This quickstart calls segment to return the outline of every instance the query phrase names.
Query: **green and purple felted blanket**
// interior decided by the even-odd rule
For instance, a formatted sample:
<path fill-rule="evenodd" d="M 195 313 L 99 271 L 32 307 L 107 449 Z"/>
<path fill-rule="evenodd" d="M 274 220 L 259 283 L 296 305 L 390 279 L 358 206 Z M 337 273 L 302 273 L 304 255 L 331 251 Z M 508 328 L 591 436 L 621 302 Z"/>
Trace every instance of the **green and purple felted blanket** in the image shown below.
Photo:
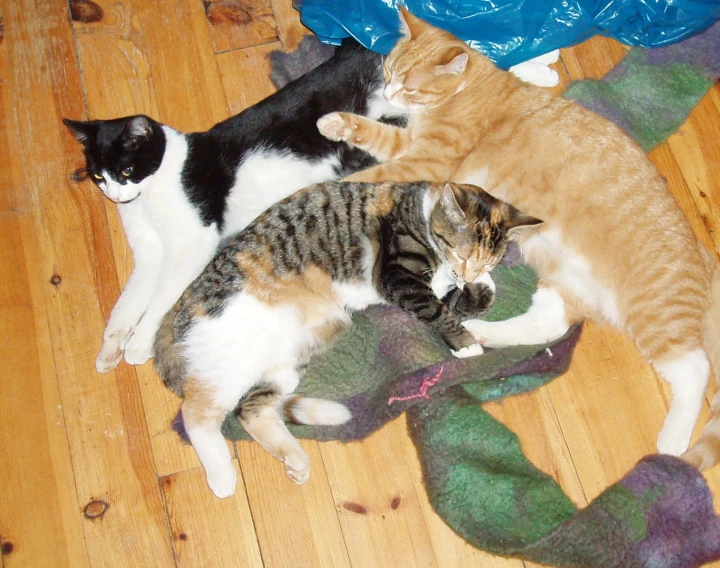
<path fill-rule="evenodd" d="M 335 342 L 330 350 L 313 359 L 299 390 L 307 396 L 333 399 L 347 404 L 354 418 L 340 427 L 291 427 L 297 437 L 349 441 L 363 438 L 400 414 L 408 413 L 409 433 L 417 448 L 431 505 L 450 527 L 474 546 L 501 555 L 511 556 L 560 567 L 614 567 L 691 568 L 720 558 L 720 519 L 714 514 L 710 492 L 698 471 L 676 458 L 650 455 L 638 463 L 629 473 L 581 511 L 576 508 L 555 481 L 535 468 L 525 457 L 516 436 L 482 409 L 482 403 L 537 388 L 566 371 L 581 329 L 573 327 L 563 339 L 548 345 L 491 350 L 479 358 L 454 359 L 445 345 L 413 317 L 394 307 L 376 306 L 354 316 L 354 325 Z M 565 95 L 617 122 L 647 150 L 674 132 L 720 74 L 720 23 L 702 34 L 670 47 L 651 50 L 636 48 L 602 81 L 579 81 Z M 518 261 L 517 254 L 508 256 L 493 273 L 498 295 L 488 318 L 503 319 L 526 311 L 536 284 L 533 271 Z M 306 63 L 289 72 L 291 76 L 306 71 L 329 56 L 327 48 L 307 38 L 299 53 Z M 224 434 L 233 440 L 247 437 L 233 416 L 225 421 Z M 276 57 L 273 61 L 276 70 L 283 62 Z"/>

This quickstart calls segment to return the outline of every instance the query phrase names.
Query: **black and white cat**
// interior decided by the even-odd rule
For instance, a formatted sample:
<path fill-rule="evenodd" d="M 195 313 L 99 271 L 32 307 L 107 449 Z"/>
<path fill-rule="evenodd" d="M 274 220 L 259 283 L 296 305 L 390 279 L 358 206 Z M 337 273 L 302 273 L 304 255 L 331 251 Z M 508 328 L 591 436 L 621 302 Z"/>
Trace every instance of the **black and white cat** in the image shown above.
<path fill-rule="evenodd" d="M 343 110 L 375 118 L 400 116 L 382 96 L 384 84 L 380 56 L 347 39 L 329 60 L 261 102 L 205 132 L 184 134 L 142 115 L 109 120 L 64 121 L 84 147 L 86 166 L 76 172 L 75 180 L 91 179 L 108 198 L 116 202 L 136 266 L 111 314 L 96 362 L 98 372 L 108 372 L 124 357 L 129 364 L 141 364 L 153 356 L 153 341 L 162 317 L 213 256 L 222 240 L 240 231 L 269 206 L 297 190 L 311 184 L 336 179 L 375 163 L 369 156 L 342 143 L 331 142 L 318 133 L 315 122 L 326 113 Z"/>

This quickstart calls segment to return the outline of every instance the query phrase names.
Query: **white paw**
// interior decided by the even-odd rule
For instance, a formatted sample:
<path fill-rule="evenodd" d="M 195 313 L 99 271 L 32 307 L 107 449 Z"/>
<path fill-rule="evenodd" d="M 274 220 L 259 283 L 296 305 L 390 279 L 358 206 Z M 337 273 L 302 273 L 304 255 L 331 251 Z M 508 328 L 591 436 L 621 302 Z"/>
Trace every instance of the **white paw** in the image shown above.
<path fill-rule="evenodd" d="M 139 365 L 148 361 L 153 355 L 155 331 L 149 330 L 147 326 L 143 326 L 141 322 L 125 346 L 125 360 L 130 364 L 135 365 Z"/>
<path fill-rule="evenodd" d="M 539 56 L 533 58 L 527 61 L 531 62 L 545 65 L 549 65 L 557 62 L 560 56 L 560 52 L 559 48 Z"/>
<path fill-rule="evenodd" d="M 462 324 L 480 345 L 488 346 L 487 339 L 490 330 L 487 322 L 477 319 L 470 319 L 462 322 Z"/>
<path fill-rule="evenodd" d="M 317 120 L 317 127 L 320 133 L 327 138 L 334 141 L 345 141 L 349 139 L 352 133 L 352 129 L 346 125 L 345 121 L 340 114 L 335 112 L 326 115 Z"/>
<path fill-rule="evenodd" d="M 234 494 L 237 482 L 237 475 L 233 466 L 229 463 L 227 467 L 223 467 L 213 471 L 206 471 L 206 477 L 208 485 L 214 494 L 219 498 L 224 498 L 232 496 Z"/>
<path fill-rule="evenodd" d="M 454 356 L 460 358 L 465 358 L 480 355 L 484 353 L 482 346 L 478 344 L 473 344 L 456 351 L 452 351 Z"/>
<path fill-rule="evenodd" d="M 286 474 L 292 481 L 299 485 L 308 481 L 310 474 L 310 464 L 309 459 L 305 452 L 300 449 L 297 451 L 292 451 L 285 455 L 284 460 Z"/>
<path fill-rule="evenodd" d="M 105 332 L 104 337 L 103 344 L 99 353 L 96 358 L 95 364 L 96 370 L 100 373 L 106 373 L 115 368 L 122 359 L 126 342 L 132 332 L 132 328 L 128 328 L 107 332 Z"/>
<path fill-rule="evenodd" d="M 686 432 L 684 428 L 679 428 L 672 424 L 668 424 L 667 420 L 658 437 L 657 445 L 658 453 L 675 456 L 680 456 L 688 449 L 691 433 L 690 431 Z"/>
<path fill-rule="evenodd" d="M 527 61 L 514 66 L 510 67 L 509 71 L 517 77 L 525 82 L 542 87 L 553 87 L 559 83 L 559 76 L 556 71 L 543 64 L 531 61 Z"/>

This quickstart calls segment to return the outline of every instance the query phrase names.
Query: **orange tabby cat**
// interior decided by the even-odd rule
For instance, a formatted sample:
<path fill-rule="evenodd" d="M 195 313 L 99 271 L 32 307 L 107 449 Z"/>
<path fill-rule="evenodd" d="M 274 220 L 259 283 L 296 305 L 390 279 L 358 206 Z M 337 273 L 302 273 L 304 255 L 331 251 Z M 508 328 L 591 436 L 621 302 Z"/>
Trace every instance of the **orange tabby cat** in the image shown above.
<path fill-rule="evenodd" d="M 541 344 L 562 336 L 571 325 L 586 318 L 604 321 L 628 332 L 642 353 L 672 387 L 673 399 L 657 444 L 660 452 L 678 455 L 686 451 L 703 399 L 711 368 L 720 371 L 720 272 L 717 261 L 697 240 L 662 179 L 640 148 L 615 125 L 570 101 L 521 82 L 447 32 L 433 27 L 402 9 L 401 19 L 404 36 L 385 60 L 386 99 L 412 113 L 405 130 L 346 113 L 333 113 L 320 119 L 317 126 L 325 136 L 363 148 L 385 163 L 346 178 L 357 181 L 449 180 L 477 185 L 545 223 L 516 238 L 526 260 L 538 272 L 540 283 L 528 313 L 502 322 L 467 321 L 466 328 L 483 344 L 496 347 L 517 344 Z M 720 462 L 720 393 L 713 402 L 714 415 L 701 440 L 684 457 L 702 468 Z"/>

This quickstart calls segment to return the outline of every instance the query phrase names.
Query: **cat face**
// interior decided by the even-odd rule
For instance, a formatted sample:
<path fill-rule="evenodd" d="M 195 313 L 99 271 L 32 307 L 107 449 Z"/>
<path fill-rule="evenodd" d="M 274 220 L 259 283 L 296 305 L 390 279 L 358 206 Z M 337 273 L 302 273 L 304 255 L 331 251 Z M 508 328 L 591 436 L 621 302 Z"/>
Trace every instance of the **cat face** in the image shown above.
<path fill-rule="evenodd" d="M 64 122 L 84 147 L 86 166 L 75 173 L 76 181 L 90 178 L 108 198 L 117 203 L 127 203 L 138 197 L 144 189 L 150 185 L 151 179 L 161 164 L 165 148 L 165 136 L 160 124 L 144 116 L 136 116 L 118 119 L 90 121 L 85 122 L 64 119 Z"/>
<path fill-rule="evenodd" d="M 537 225 L 542 221 L 524 214 L 508 204 L 494 198 L 478 187 L 467 185 L 446 184 L 430 215 L 429 224 L 429 232 L 439 256 L 449 267 L 453 277 L 460 282 L 474 282 L 483 274 L 496 266 L 505 254 L 511 233 L 521 227 Z"/>
<path fill-rule="evenodd" d="M 383 70 L 386 85 L 384 96 L 393 106 L 403 109 L 414 109 L 434 106 L 442 103 L 462 89 L 465 83 L 464 76 L 468 64 L 470 48 L 460 44 L 448 33 L 431 26 L 411 14 L 401 7 L 401 30 L 404 35 L 384 61 Z"/>

